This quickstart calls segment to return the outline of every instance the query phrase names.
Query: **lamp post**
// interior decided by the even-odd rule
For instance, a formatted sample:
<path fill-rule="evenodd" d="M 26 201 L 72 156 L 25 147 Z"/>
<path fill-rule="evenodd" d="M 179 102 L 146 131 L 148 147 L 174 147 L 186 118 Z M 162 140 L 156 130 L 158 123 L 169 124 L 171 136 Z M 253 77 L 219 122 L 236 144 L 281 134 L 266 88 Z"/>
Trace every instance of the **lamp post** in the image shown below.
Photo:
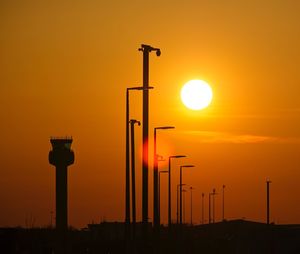
<path fill-rule="evenodd" d="M 215 195 L 213 194 L 215 193 L 209 193 L 209 225 L 212 221 L 212 219 L 211 216 L 212 218 L 211 213 L 211 196 Z"/>
<path fill-rule="evenodd" d="M 161 218 L 160 214 L 161 216 L 160 205 L 160 189 L 161 183 L 160 185 L 161 174 L 165 173 L 169 173 L 168 172 L 167 170 L 161 170 L 163 171 L 159 171 L 159 175 L 158 188 L 158 204 L 159 218 L 159 226 L 160 224 L 160 216 Z"/>
<path fill-rule="evenodd" d="M 271 181 L 269 179 L 266 181 L 267 193 L 267 225 L 271 224 L 270 223 L 270 204 L 269 200 L 270 202 L 269 196 L 270 198 L 270 185 Z"/>
<path fill-rule="evenodd" d="M 179 222 L 179 190 L 180 184 L 177 184 L 177 203 L 175 204 L 177 204 L 176 208 L 177 206 L 176 215 L 177 219 L 176 220 L 178 226 Z M 184 186 L 187 184 L 182 184 L 180 185 Z"/>
<path fill-rule="evenodd" d="M 182 170 L 183 168 L 187 168 L 196 167 L 193 165 L 183 165 L 181 166 L 180 167 L 180 225 L 182 225 Z"/>
<path fill-rule="evenodd" d="M 202 194 L 202 224 L 204 224 L 204 198 L 205 194 L 203 192 Z"/>
<path fill-rule="evenodd" d="M 192 227 L 193 224 L 193 197 L 192 193 L 193 195 L 193 189 L 194 189 L 191 185 L 190 190 L 190 194 L 191 192 L 190 199 L 190 221 L 191 219 L 190 223 Z"/>
<path fill-rule="evenodd" d="M 140 122 L 134 119 L 132 119 L 131 121 L 130 119 L 131 133 L 131 165 L 132 171 L 131 169 L 132 193 L 132 216 L 133 232 L 134 237 L 135 235 L 136 217 L 136 201 L 135 182 L 135 152 L 134 133 L 134 125 L 137 124 L 140 126 Z"/>
<path fill-rule="evenodd" d="M 153 217 L 154 219 L 153 220 L 154 228 L 157 228 L 159 225 L 159 218 L 158 195 L 158 166 L 157 149 L 156 134 L 157 130 L 164 130 L 169 129 L 173 129 L 176 127 L 170 126 L 163 126 L 159 127 L 155 127 L 154 130 L 154 156 L 153 175 Z"/>
<path fill-rule="evenodd" d="M 187 157 L 184 155 L 175 155 L 173 156 L 169 156 L 168 167 L 169 174 L 168 175 L 168 223 L 169 229 L 170 229 L 172 221 L 171 220 L 171 159 L 176 158 L 180 158 Z M 177 197 L 177 225 L 178 223 L 178 196 Z M 177 193 L 178 194 L 178 190 Z"/>
<path fill-rule="evenodd" d="M 186 204 L 185 200 L 187 199 L 185 199 L 186 193 L 187 192 L 184 188 L 182 191 L 183 195 L 183 224 L 185 224 L 185 218 Z"/>
<path fill-rule="evenodd" d="M 144 227 L 144 233 L 147 234 L 147 230 L 148 216 L 148 167 L 149 169 L 148 160 L 148 151 L 149 143 L 148 145 L 149 115 L 149 95 L 148 91 L 149 85 L 149 55 L 151 51 L 155 51 L 157 56 L 161 56 L 161 52 L 159 48 L 155 48 L 149 45 L 142 44 L 140 49 L 138 50 L 143 52 L 143 89 L 144 87 L 143 94 L 143 141 L 142 164 L 142 220 Z"/>
<path fill-rule="evenodd" d="M 213 223 L 215 223 L 215 195 L 217 194 L 215 189 L 214 187 L 212 195 L 213 197 Z"/>
<path fill-rule="evenodd" d="M 222 188 L 222 200 L 223 198 L 222 207 L 222 220 L 225 221 L 225 185 L 223 185 Z"/>
<path fill-rule="evenodd" d="M 126 176 L 125 185 L 125 224 L 129 226 L 130 220 L 130 164 L 129 145 L 129 91 L 136 90 L 144 90 L 153 89 L 153 87 L 146 87 L 148 88 L 140 87 L 131 87 L 126 89 L 126 163 L 125 178 Z"/>

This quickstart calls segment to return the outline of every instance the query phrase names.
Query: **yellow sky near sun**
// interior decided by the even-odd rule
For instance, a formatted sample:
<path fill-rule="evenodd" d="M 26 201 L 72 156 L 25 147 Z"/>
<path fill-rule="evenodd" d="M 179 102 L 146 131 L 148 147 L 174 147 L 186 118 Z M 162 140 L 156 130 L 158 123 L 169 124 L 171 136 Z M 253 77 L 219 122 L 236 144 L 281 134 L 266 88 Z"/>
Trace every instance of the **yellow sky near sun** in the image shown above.
<path fill-rule="evenodd" d="M 75 163 L 69 170 L 70 223 L 78 227 L 105 217 L 110 220 L 122 220 L 124 204 L 124 151 L 125 87 L 142 84 L 142 58 L 138 48 L 141 43 L 148 43 L 162 50 L 161 58 L 151 54 L 150 83 L 156 88 L 151 92 L 150 109 L 151 128 L 161 125 L 174 125 L 177 129 L 159 134 L 159 145 L 165 142 L 172 152 L 187 154 L 188 158 L 182 161 L 195 164 L 198 168 L 185 173 L 186 182 L 195 186 L 195 198 L 215 187 L 219 189 L 225 183 L 228 197 L 227 214 L 230 218 L 246 218 L 263 221 L 265 216 L 264 205 L 264 182 L 267 176 L 272 179 L 272 220 L 285 223 L 299 223 L 299 191 L 298 182 L 300 175 L 299 171 L 300 105 L 299 97 L 300 31 L 300 3 L 296 1 L 220 1 L 173 1 L 62 1 L 0 1 L 0 113 L 1 119 L 0 132 L 1 138 L 0 155 L 0 200 L 1 208 L 0 225 L 22 225 L 27 215 L 32 214 L 36 217 L 38 226 L 49 223 L 50 211 L 54 209 L 54 168 L 47 163 L 47 156 L 50 148 L 49 135 L 72 135 L 74 139 Z M 211 105 L 203 111 L 193 112 L 185 108 L 180 101 L 180 90 L 183 84 L 192 79 L 203 79 L 211 85 L 214 92 L 214 98 Z M 132 117 L 141 119 L 141 94 L 135 91 L 131 98 Z M 138 205 L 140 209 L 140 161 L 137 161 Z M 136 130 L 137 147 L 141 146 L 141 127 Z M 195 214 L 200 213 L 200 203 L 195 205 Z M 179 165 L 179 161 L 173 163 L 175 173 Z M 160 147 L 158 152 L 168 153 Z M 174 186 L 178 176 L 174 173 Z M 152 182 L 150 170 L 150 187 Z"/>

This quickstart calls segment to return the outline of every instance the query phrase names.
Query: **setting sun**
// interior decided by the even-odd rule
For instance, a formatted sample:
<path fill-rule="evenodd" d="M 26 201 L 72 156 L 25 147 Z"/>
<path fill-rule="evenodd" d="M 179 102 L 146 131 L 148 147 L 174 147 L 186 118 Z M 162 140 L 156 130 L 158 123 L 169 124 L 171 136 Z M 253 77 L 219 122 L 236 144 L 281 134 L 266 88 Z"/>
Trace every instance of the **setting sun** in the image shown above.
<path fill-rule="evenodd" d="M 207 107 L 211 102 L 213 95 L 211 87 L 204 81 L 200 80 L 190 80 L 185 84 L 181 90 L 181 99 L 184 105 L 188 108 L 194 110 L 200 110 Z"/>

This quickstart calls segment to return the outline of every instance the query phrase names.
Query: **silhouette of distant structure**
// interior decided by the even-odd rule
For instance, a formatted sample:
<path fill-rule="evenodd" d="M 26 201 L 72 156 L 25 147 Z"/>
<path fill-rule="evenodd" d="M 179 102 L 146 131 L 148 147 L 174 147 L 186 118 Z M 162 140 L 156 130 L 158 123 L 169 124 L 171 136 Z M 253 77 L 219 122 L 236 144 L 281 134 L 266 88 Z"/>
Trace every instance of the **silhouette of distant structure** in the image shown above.
<path fill-rule="evenodd" d="M 52 145 L 52 149 L 49 153 L 49 164 L 56 166 L 56 230 L 63 232 L 67 231 L 68 227 L 68 215 L 67 192 L 67 167 L 74 163 L 74 152 L 71 150 L 72 138 L 65 137 L 67 138 L 51 138 L 50 141 Z"/>
<path fill-rule="evenodd" d="M 267 219 L 266 223 L 269 224 L 270 224 L 270 185 L 271 181 L 269 180 L 266 181 L 267 191 L 266 190 L 267 194 L 267 217 L 266 215 Z"/>

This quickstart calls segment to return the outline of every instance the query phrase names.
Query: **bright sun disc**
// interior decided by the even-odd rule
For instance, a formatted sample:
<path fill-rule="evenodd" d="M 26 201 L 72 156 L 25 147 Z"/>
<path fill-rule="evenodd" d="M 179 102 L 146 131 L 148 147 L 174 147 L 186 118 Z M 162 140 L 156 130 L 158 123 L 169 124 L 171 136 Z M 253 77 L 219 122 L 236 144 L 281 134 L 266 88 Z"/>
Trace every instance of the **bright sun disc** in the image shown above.
<path fill-rule="evenodd" d="M 211 102 L 213 95 L 211 87 L 204 81 L 200 80 L 190 80 L 185 84 L 181 90 L 181 99 L 184 105 L 190 109 L 195 110 L 200 110 L 208 106 Z"/>

